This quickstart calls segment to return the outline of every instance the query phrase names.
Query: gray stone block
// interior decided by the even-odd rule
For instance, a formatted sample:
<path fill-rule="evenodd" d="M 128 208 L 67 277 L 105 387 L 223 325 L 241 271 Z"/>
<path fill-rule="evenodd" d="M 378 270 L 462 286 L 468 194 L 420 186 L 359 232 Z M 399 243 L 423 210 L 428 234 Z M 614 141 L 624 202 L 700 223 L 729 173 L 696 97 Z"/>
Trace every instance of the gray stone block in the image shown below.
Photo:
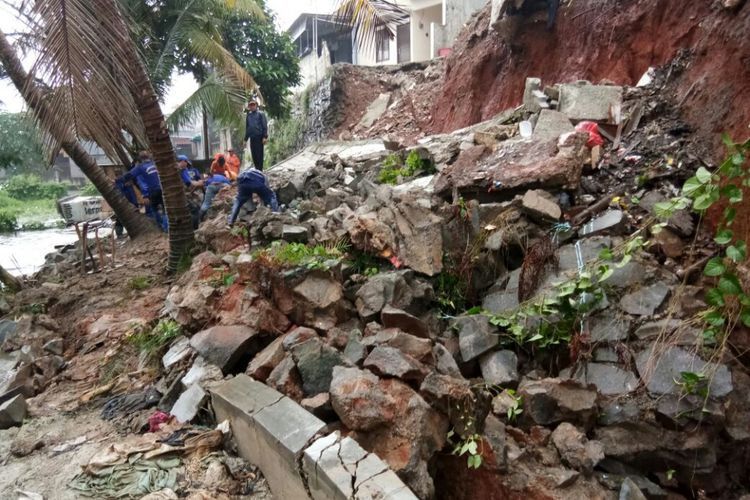
<path fill-rule="evenodd" d="M 1 404 L 0 405 L 0 429 L 6 429 L 15 426 L 19 426 L 22 424 L 27 412 L 27 406 L 24 397 L 20 395 L 18 395 Z"/>
<path fill-rule="evenodd" d="M 180 396 L 175 403 L 170 413 L 181 423 L 186 423 L 192 421 L 196 416 L 203 405 L 208 395 L 199 385 L 195 384 L 190 387 L 184 392 Z"/>
<path fill-rule="evenodd" d="M 560 86 L 559 111 L 566 114 L 570 119 L 576 121 L 587 120 L 611 123 L 611 109 L 622 105 L 622 87 L 612 86 L 581 84 L 564 84 Z"/>
<path fill-rule="evenodd" d="M 556 140 L 563 134 L 576 131 L 566 114 L 560 112 L 547 109 L 542 109 L 532 135 L 533 139 L 542 141 L 549 140 Z"/>

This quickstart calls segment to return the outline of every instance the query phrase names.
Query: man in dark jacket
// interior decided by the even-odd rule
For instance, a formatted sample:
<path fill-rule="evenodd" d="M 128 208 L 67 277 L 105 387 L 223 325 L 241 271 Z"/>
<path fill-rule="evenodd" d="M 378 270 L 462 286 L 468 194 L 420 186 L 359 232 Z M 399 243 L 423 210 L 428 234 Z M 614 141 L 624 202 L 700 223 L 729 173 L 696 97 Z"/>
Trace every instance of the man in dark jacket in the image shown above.
<path fill-rule="evenodd" d="M 263 170 L 264 156 L 264 147 L 268 140 L 268 133 L 267 120 L 265 114 L 258 110 L 258 101 L 252 98 L 248 104 L 246 123 L 245 143 L 250 139 L 250 147 L 253 163 L 256 169 Z"/>

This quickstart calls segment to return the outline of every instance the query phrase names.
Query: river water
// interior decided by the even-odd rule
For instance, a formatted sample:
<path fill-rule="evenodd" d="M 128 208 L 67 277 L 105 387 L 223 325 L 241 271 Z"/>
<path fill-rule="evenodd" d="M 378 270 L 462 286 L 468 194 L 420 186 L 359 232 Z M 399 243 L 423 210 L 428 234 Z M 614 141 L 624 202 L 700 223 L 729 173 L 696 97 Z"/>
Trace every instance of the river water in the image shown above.
<path fill-rule="evenodd" d="M 55 251 L 55 245 L 71 244 L 77 241 L 75 229 L 71 227 L 64 229 L 57 228 L 38 231 L 29 231 L 5 234 L 0 234 L 0 264 L 13 275 L 30 275 L 37 271 L 44 264 L 46 255 Z"/>

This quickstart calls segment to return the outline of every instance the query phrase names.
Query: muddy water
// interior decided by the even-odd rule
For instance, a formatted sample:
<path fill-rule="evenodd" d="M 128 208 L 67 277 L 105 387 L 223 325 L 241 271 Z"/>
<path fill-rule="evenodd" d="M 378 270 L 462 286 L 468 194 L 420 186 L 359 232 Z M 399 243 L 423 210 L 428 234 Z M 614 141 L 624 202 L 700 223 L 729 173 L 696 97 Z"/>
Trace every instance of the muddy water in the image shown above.
<path fill-rule="evenodd" d="M 38 231 L 29 231 L 12 234 L 0 234 L 0 264 L 13 275 L 31 275 L 43 265 L 47 254 L 55 251 L 55 245 L 63 245 L 73 243 L 78 239 L 73 228 L 61 229 L 56 228 Z"/>

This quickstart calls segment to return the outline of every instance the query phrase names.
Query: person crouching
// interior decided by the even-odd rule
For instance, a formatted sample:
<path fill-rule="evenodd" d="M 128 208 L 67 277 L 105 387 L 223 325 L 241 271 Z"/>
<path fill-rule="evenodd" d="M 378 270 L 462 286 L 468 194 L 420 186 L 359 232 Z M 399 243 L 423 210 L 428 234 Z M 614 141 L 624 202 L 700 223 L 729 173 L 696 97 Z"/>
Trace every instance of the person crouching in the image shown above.
<path fill-rule="evenodd" d="M 257 169 L 251 168 L 241 173 L 238 177 L 237 182 L 238 190 L 228 222 L 231 227 L 234 224 L 241 208 L 246 203 L 251 200 L 253 194 L 257 194 L 266 206 L 270 207 L 273 212 L 279 212 L 278 202 L 274 191 L 268 187 L 266 177 Z"/>

